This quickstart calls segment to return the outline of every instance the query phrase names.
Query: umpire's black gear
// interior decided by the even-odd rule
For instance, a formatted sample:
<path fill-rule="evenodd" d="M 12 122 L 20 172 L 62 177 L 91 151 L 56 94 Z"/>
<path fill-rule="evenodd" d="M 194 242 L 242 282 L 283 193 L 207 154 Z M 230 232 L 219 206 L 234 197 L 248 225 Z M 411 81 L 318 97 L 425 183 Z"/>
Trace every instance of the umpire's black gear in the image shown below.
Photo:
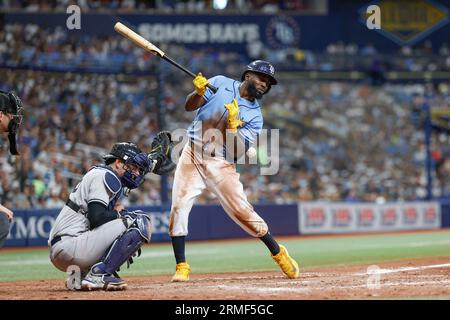
<path fill-rule="evenodd" d="M 0 111 L 4 113 L 12 116 L 9 123 L 8 128 L 8 136 L 10 148 L 10 153 L 13 155 L 18 155 L 19 153 L 17 149 L 16 134 L 20 125 L 22 121 L 22 112 L 23 106 L 21 101 L 19 97 L 12 92 L 8 92 L 0 91 Z"/>

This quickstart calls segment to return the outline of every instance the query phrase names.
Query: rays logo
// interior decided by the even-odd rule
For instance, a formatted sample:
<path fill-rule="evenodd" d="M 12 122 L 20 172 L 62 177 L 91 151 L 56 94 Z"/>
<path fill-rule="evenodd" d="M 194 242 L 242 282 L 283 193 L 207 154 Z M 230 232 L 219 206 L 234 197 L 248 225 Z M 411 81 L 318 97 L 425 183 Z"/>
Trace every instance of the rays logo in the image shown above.
<path fill-rule="evenodd" d="M 372 13 L 371 8 L 379 8 L 378 16 L 381 18 L 380 28 L 374 28 L 373 30 L 389 38 L 400 45 L 412 45 L 448 23 L 449 19 L 448 11 L 445 6 L 440 5 L 434 1 L 428 0 L 378 0 L 370 3 L 360 8 L 359 12 L 360 22 L 366 25 L 370 20 Z"/>
<path fill-rule="evenodd" d="M 294 47 L 298 46 L 300 34 L 299 26 L 296 20 L 291 17 L 287 16 L 275 16 L 270 19 L 267 25 L 266 30 L 266 35 L 268 43 L 271 47 L 275 48 L 279 48 Z"/>

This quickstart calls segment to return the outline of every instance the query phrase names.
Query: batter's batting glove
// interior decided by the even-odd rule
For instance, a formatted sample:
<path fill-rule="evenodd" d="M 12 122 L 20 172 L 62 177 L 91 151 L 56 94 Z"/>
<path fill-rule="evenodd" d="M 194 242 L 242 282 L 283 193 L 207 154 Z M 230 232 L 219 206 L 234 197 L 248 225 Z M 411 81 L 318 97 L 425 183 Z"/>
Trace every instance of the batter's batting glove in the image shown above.
<path fill-rule="evenodd" d="M 206 87 L 209 83 L 207 79 L 201 75 L 203 74 L 199 72 L 197 76 L 194 78 L 193 83 L 195 87 L 195 89 L 198 95 L 203 96 L 206 91 Z"/>
<path fill-rule="evenodd" d="M 244 123 L 240 120 L 239 113 L 239 108 L 236 100 L 233 97 L 233 101 L 231 103 L 227 104 L 224 105 L 227 110 L 228 110 L 227 120 L 227 129 L 229 129 L 234 133 L 236 132 L 238 128 L 242 127 Z"/>

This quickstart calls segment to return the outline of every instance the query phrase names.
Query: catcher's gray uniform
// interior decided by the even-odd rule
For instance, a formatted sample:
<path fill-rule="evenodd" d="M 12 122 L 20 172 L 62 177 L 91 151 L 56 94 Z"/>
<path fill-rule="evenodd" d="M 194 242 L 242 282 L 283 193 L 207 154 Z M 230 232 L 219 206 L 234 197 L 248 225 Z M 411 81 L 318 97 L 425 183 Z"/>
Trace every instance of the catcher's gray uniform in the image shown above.
<path fill-rule="evenodd" d="M 52 262 L 59 270 L 75 273 L 77 266 L 83 276 L 81 283 L 77 283 L 76 279 L 70 276 L 66 282 L 68 289 L 95 290 L 101 289 L 108 290 L 123 290 L 127 284 L 118 276 L 117 272 L 121 265 L 127 261 L 132 264 L 132 257 L 140 253 L 140 249 L 143 244 L 149 242 L 151 237 L 151 229 L 150 216 L 141 210 L 127 211 L 120 205 L 115 205 L 123 193 L 123 188 L 136 189 L 141 185 L 146 174 L 152 172 L 159 174 L 168 174 L 174 166 L 170 159 L 170 151 L 173 144 L 169 132 L 159 132 L 153 142 L 150 154 L 143 153 L 135 144 L 127 142 L 115 143 L 109 154 L 103 156 L 106 165 L 93 167 L 85 176 L 70 195 L 65 207 L 60 212 L 50 233 L 49 244 L 50 258 Z"/>
<path fill-rule="evenodd" d="M 70 195 L 69 198 L 75 205 L 79 206 L 79 210 L 75 211 L 66 204 L 60 212 L 50 233 L 49 241 L 50 251 L 50 259 L 55 266 L 62 271 L 66 271 L 68 266 L 73 265 L 79 266 L 82 271 L 87 271 L 92 265 L 100 260 L 108 249 L 116 239 L 128 229 L 120 218 L 113 220 L 102 225 L 90 231 L 89 221 L 86 216 L 88 205 L 91 201 L 101 202 L 107 206 L 111 211 L 122 193 L 122 185 L 119 178 L 110 170 L 105 167 L 98 166 L 93 168 L 88 172 Z M 58 236 L 62 238 L 51 246 L 51 241 Z"/>

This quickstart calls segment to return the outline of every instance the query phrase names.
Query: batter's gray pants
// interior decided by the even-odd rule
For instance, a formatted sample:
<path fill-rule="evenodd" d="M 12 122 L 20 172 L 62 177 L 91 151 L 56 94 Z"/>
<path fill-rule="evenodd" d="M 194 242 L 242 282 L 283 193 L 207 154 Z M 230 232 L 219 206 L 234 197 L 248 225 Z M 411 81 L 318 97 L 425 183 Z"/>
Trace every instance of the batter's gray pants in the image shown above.
<path fill-rule="evenodd" d="M 56 268 L 62 271 L 66 272 L 69 266 L 78 266 L 82 272 L 87 272 L 91 267 L 102 259 L 115 240 L 127 230 L 121 219 L 117 219 L 104 224 L 99 227 L 75 237 L 66 236 L 49 248 L 50 252 L 50 259 Z"/>

